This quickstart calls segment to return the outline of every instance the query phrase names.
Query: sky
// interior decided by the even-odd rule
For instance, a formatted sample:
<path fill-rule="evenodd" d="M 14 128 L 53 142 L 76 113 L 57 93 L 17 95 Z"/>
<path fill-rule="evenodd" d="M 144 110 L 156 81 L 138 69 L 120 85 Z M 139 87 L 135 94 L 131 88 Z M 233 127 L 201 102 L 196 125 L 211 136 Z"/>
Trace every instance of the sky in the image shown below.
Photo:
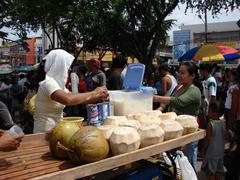
<path fill-rule="evenodd" d="M 175 9 L 171 15 L 166 18 L 169 19 L 174 19 L 176 20 L 175 24 L 169 32 L 170 40 L 172 40 L 172 35 L 174 30 L 179 30 L 181 25 L 198 24 L 202 24 L 205 22 L 199 18 L 195 11 L 188 10 L 188 11 L 186 14 L 184 13 L 186 5 L 181 5 Z M 208 14 L 208 23 L 219 22 L 232 21 L 236 21 L 240 19 L 240 10 L 238 9 L 239 10 L 235 10 L 232 12 L 226 13 L 225 11 L 221 11 L 222 14 L 218 15 L 218 17 L 213 18 L 210 12 Z M 28 37 L 32 37 L 41 36 L 41 31 L 40 29 L 37 33 L 31 32 L 28 33 Z M 11 33 L 8 37 L 10 39 L 15 40 L 18 38 L 14 35 L 14 31 L 12 35 Z M 5 28 L 6 29 L 1 29 L 4 30 L 6 32 L 11 32 L 10 30 Z"/>
<path fill-rule="evenodd" d="M 172 40 L 172 34 L 174 30 L 180 30 L 180 26 L 182 25 L 199 24 L 204 24 L 204 20 L 200 19 L 196 13 L 196 11 L 188 10 L 186 14 L 184 13 L 186 5 L 181 5 L 175 9 L 171 15 L 166 18 L 169 19 L 175 19 L 176 21 L 175 23 L 176 25 L 172 27 L 172 28 L 169 32 L 170 40 Z M 236 21 L 240 20 L 240 9 L 237 10 L 237 9 L 232 12 L 230 12 L 226 13 L 225 11 L 221 11 L 221 15 L 220 13 L 217 17 L 213 18 L 210 12 L 207 13 L 208 23 L 221 22 L 232 21 Z M 204 17 L 204 15 L 201 16 Z"/>

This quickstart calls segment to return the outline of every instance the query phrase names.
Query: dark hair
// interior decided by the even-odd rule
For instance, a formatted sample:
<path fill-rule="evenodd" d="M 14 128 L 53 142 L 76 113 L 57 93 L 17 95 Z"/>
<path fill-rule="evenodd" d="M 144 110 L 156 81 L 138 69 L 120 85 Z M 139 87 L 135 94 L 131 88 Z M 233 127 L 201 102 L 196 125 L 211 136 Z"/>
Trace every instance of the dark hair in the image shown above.
<path fill-rule="evenodd" d="M 29 79 L 34 75 L 35 71 L 29 71 L 26 76 L 27 78 L 28 79 Z"/>
<path fill-rule="evenodd" d="M 21 73 L 19 75 L 20 80 L 21 79 L 25 78 L 25 74 Z"/>
<path fill-rule="evenodd" d="M 127 60 L 125 56 L 121 54 L 117 54 L 115 58 L 114 58 L 112 62 L 112 67 L 111 65 L 112 69 L 117 68 L 124 68 L 127 64 Z"/>
<path fill-rule="evenodd" d="M 223 103 L 219 101 L 212 101 L 209 105 L 209 110 L 210 108 L 213 113 L 216 113 L 220 116 L 219 117 L 223 115 L 225 111 L 225 107 Z"/>
<path fill-rule="evenodd" d="M 235 69 L 232 69 L 228 72 L 231 74 L 235 77 L 236 80 L 239 80 L 237 69 L 233 68 Z"/>
<path fill-rule="evenodd" d="M 211 64 L 207 63 L 201 63 L 199 67 L 201 71 L 202 70 L 206 70 L 209 74 L 210 72 L 211 74 L 212 68 Z"/>
<path fill-rule="evenodd" d="M 78 67 L 78 71 L 83 74 L 86 74 L 87 70 L 87 67 L 83 64 Z"/>
<path fill-rule="evenodd" d="M 168 64 L 163 64 L 159 66 L 158 70 L 160 73 L 161 70 L 168 71 L 169 71 L 170 67 L 169 68 Z"/>
<path fill-rule="evenodd" d="M 187 67 L 187 70 L 190 75 L 195 75 L 195 77 L 193 81 L 193 84 L 200 89 L 201 93 L 203 90 L 203 88 L 202 83 L 199 76 L 198 72 L 198 68 L 196 64 L 193 62 L 184 62 L 179 66 L 184 65 Z"/>

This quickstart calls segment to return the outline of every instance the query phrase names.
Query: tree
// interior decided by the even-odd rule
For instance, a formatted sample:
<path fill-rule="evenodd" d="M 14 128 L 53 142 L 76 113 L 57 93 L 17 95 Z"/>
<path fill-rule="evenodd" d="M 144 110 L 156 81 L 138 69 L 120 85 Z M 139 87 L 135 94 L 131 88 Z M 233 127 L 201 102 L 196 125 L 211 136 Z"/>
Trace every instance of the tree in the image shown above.
<path fill-rule="evenodd" d="M 173 20 L 165 20 L 168 15 L 180 4 L 187 4 L 186 10 L 195 8 L 199 14 L 206 10 L 211 11 L 213 15 L 217 15 L 221 9 L 228 11 L 240 7 L 240 0 L 207 0 L 203 1 L 195 0 L 109 0 L 60 0 L 56 1 L 50 0 L 36 0 L 32 1 L 26 0 L 3 0 L 0 6 L 0 16 L 2 20 L 0 23 L 0 28 L 4 26 L 16 29 L 18 33 L 24 36 L 27 30 L 32 30 L 37 31 L 40 27 L 47 34 L 53 49 L 55 43 L 54 34 L 57 34 L 59 46 L 71 52 L 75 51 L 75 43 L 79 41 L 83 41 L 83 46 L 80 50 L 97 50 L 103 53 L 108 50 L 121 51 L 128 55 L 136 57 L 140 62 L 145 64 L 148 70 L 158 47 L 165 44 L 168 30 L 174 22 Z M 80 51 L 76 52 L 76 58 L 80 52 Z"/>
<path fill-rule="evenodd" d="M 203 1 L 195 0 L 140 0 L 136 1 L 120 0 L 111 0 L 112 10 L 110 15 L 104 16 L 103 19 L 107 19 L 111 23 L 107 26 L 114 30 L 115 37 L 112 41 L 112 45 L 113 49 L 117 49 L 137 58 L 138 60 L 146 65 L 147 69 L 151 66 L 152 60 L 155 55 L 157 47 L 165 44 L 167 35 L 167 32 L 173 23 L 173 20 L 165 20 L 168 15 L 181 3 L 187 5 L 186 11 L 193 8 L 197 9 L 197 12 L 200 13 L 204 12 L 206 8 L 211 11 L 213 15 L 217 15 L 221 9 L 225 9 L 227 11 L 232 10 L 240 5 L 240 0 L 207 0 Z"/>

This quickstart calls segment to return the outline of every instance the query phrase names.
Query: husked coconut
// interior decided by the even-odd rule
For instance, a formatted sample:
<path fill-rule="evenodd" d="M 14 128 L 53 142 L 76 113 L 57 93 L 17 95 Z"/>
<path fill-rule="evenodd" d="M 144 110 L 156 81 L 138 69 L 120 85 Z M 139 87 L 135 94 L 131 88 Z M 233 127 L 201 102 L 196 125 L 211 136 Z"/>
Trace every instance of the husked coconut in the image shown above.
<path fill-rule="evenodd" d="M 127 115 L 127 117 L 130 121 L 131 118 L 131 120 L 135 120 L 139 121 L 142 125 L 149 125 L 156 124 L 160 125 L 161 123 L 161 118 L 159 117 L 148 115 L 147 115 L 143 113 L 136 113 L 138 114 L 133 114 Z"/>
<path fill-rule="evenodd" d="M 160 125 L 164 131 L 165 132 L 164 139 L 164 140 L 168 140 L 176 138 L 181 137 L 183 132 L 183 128 L 177 121 L 173 120 L 169 120 L 167 121 L 162 121 L 161 125 Z"/>
<path fill-rule="evenodd" d="M 163 142 L 164 138 L 164 133 L 163 129 L 159 126 L 155 124 L 147 126 L 144 125 L 140 126 L 139 130 L 138 131 L 140 135 L 141 141 L 141 143 L 140 147 L 144 147 L 148 146 L 162 142 Z"/>
<path fill-rule="evenodd" d="M 128 127 L 118 127 L 116 128 L 115 128 L 110 138 L 110 143 L 111 151 L 113 155 L 117 155 L 129 152 L 136 150 L 140 147 L 140 136 L 136 129 Z"/>
<path fill-rule="evenodd" d="M 156 125 L 160 125 L 161 123 L 162 122 L 160 117 L 152 117 L 150 116 L 145 119 L 139 120 L 139 122 L 143 125 L 147 125 L 145 126 L 156 124 Z"/>
<path fill-rule="evenodd" d="M 111 136 L 114 129 L 115 128 L 118 126 L 110 125 L 102 125 L 104 126 L 99 126 L 97 127 L 102 133 L 104 137 L 105 137 L 108 141 L 110 137 Z"/>
<path fill-rule="evenodd" d="M 108 116 L 104 121 L 104 125 L 110 125 L 119 126 L 119 123 L 123 121 L 127 121 L 127 118 L 124 116 Z"/>
<path fill-rule="evenodd" d="M 126 120 L 128 121 L 123 121 L 119 123 L 119 126 L 127 127 L 131 127 L 137 130 L 138 130 L 141 125 L 141 123 L 139 121 L 135 120 Z"/>
<path fill-rule="evenodd" d="M 130 114 L 126 116 L 128 118 L 126 119 L 133 120 L 142 120 L 147 118 L 147 116 L 145 114 L 141 113 L 137 113 L 135 114 Z"/>
<path fill-rule="evenodd" d="M 161 121 L 170 120 L 175 120 L 177 116 L 178 115 L 174 112 L 165 112 L 167 113 L 163 113 L 160 115 L 158 116 L 163 120 Z"/>
<path fill-rule="evenodd" d="M 179 115 L 178 117 L 177 115 L 176 121 L 180 123 L 182 125 L 183 129 L 183 135 L 195 132 L 198 130 L 198 124 L 196 118 L 196 117 L 189 115 Z"/>
<path fill-rule="evenodd" d="M 150 111 L 145 111 L 144 114 L 148 116 L 155 117 L 160 117 L 158 116 L 162 114 L 163 113 L 159 110 L 154 110 Z"/>

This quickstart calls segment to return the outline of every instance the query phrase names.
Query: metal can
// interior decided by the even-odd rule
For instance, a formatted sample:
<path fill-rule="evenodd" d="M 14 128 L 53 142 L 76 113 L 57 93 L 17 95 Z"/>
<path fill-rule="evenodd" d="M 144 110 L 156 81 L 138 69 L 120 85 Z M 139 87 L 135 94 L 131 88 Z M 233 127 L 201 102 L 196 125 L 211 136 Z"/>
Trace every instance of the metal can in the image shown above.
<path fill-rule="evenodd" d="M 109 102 L 105 102 L 103 103 L 99 103 L 98 106 L 98 119 L 102 121 L 103 121 L 108 117 L 106 116 L 110 116 L 110 103 Z"/>
<path fill-rule="evenodd" d="M 88 125 L 93 126 L 101 126 L 103 124 L 102 121 L 90 121 Z"/>
<path fill-rule="evenodd" d="M 88 121 L 98 121 L 99 120 L 98 117 L 98 108 L 97 104 L 90 104 L 88 105 L 87 106 L 87 111 Z"/>
<path fill-rule="evenodd" d="M 114 104 L 111 102 L 109 102 L 110 114 L 110 116 L 113 116 L 114 114 Z"/>

